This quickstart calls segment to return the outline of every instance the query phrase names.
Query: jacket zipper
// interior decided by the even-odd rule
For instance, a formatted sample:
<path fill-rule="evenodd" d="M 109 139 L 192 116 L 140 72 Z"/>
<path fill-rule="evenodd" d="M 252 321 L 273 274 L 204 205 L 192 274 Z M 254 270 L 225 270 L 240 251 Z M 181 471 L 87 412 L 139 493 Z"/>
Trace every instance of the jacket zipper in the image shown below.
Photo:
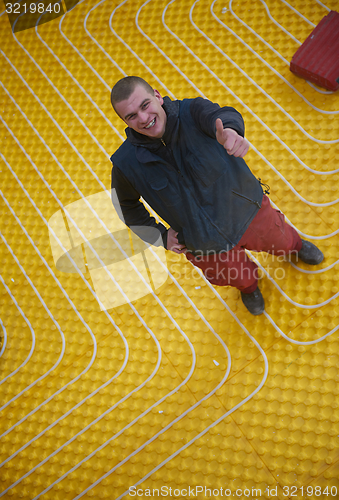
<path fill-rule="evenodd" d="M 180 176 L 183 177 L 183 176 L 180 170 L 176 168 L 175 169 Z M 162 138 L 160 139 L 162 143 L 165 147 L 167 147 L 167 146 L 164 140 Z M 172 155 L 173 157 L 173 152 Z M 171 152 L 171 149 L 170 150 Z"/>
<path fill-rule="evenodd" d="M 232 189 L 232 193 L 233 193 L 239 197 L 240 197 L 247 200 L 248 201 L 256 205 L 260 208 L 261 208 L 261 204 L 257 201 L 255 201 L 243 195 L 238 193 L 233 190 Z"/>

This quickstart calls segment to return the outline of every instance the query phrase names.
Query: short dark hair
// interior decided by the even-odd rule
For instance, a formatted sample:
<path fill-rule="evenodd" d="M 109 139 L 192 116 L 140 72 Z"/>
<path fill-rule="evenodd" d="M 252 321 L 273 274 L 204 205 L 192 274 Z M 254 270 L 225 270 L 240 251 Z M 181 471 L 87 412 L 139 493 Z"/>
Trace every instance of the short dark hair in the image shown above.
<path fill-rule="evenodd" d="M 143 79 L 137 76 L 128 76 L 123 78 L 116 82 L 112 89 L 111 94 L 111 103 L 116 113 L 118 114 L 116 109 L 115 104 L 127 99 L 131 96 L 135 89 L 138 85 L 143 87 L 149 94 L 153 95 L 154 91 L 152 87 Z"/>

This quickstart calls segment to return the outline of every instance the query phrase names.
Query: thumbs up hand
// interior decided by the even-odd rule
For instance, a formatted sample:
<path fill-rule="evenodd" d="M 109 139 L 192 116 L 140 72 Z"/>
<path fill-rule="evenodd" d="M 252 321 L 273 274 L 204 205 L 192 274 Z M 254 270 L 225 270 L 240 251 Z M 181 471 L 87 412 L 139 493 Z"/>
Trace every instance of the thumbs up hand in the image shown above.
<path fill-rule="evenodd" d="M 249 150 L 249 143 L 246 139 L 242 137 L 234 130 L 230 128 L 223 128 L 222 120 L 219 117 L 216 121 L 216 138 L 219 143 L 225 148 L 228 154 L 237 157 L 243 158 Z"/>

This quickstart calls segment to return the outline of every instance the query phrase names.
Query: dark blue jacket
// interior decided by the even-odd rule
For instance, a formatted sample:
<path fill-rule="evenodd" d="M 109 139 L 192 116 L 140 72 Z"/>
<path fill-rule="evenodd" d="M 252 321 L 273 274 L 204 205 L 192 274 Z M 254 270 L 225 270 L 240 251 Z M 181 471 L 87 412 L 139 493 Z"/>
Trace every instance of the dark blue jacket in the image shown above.
<path fill-rule="evenodd" d="M 164 107 L 167 117 L 166 131 L 162 140 L 150 139 L 126 128 L 128 138 L 112 156 L 113 170 L 118 169 L 130 187 L 130 200 L 126 195 L 126 190 L 122 188 L 121 181 L 117 182 L 112 174 L 112 186 L 116 191 L 125 223 L 129 226 L 156 226 L 164 234 L 166 230 L 162 224 L 157 224 L 140 202 L 140 195 L 150 205 L 157 214 L 179 233 L 178 240 L 193 252 L 200 253 L 228 251 L 237 244 L 261 206 L 263 193 L 260 183 L 251 172 L 243 159 L 228 155 L 226 151 L 215 138 L 208 135 L 198 126 L 192 115 L 192 99 L 185 99 L 181 101 L 172 101 L 168 98 L 164 98 Z"/>

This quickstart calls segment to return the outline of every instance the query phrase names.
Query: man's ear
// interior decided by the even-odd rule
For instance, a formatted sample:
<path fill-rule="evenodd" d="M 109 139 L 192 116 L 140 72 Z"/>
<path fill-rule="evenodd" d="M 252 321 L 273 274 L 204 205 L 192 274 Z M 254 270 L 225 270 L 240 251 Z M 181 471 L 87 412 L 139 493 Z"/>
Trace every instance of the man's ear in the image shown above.
<path fill-rule="evenodd" d="M 159 100 L 161 105 L 163 104 L 163 99 L 161 95 L 158 90 L 154 89 L 154 96 Z"/>

